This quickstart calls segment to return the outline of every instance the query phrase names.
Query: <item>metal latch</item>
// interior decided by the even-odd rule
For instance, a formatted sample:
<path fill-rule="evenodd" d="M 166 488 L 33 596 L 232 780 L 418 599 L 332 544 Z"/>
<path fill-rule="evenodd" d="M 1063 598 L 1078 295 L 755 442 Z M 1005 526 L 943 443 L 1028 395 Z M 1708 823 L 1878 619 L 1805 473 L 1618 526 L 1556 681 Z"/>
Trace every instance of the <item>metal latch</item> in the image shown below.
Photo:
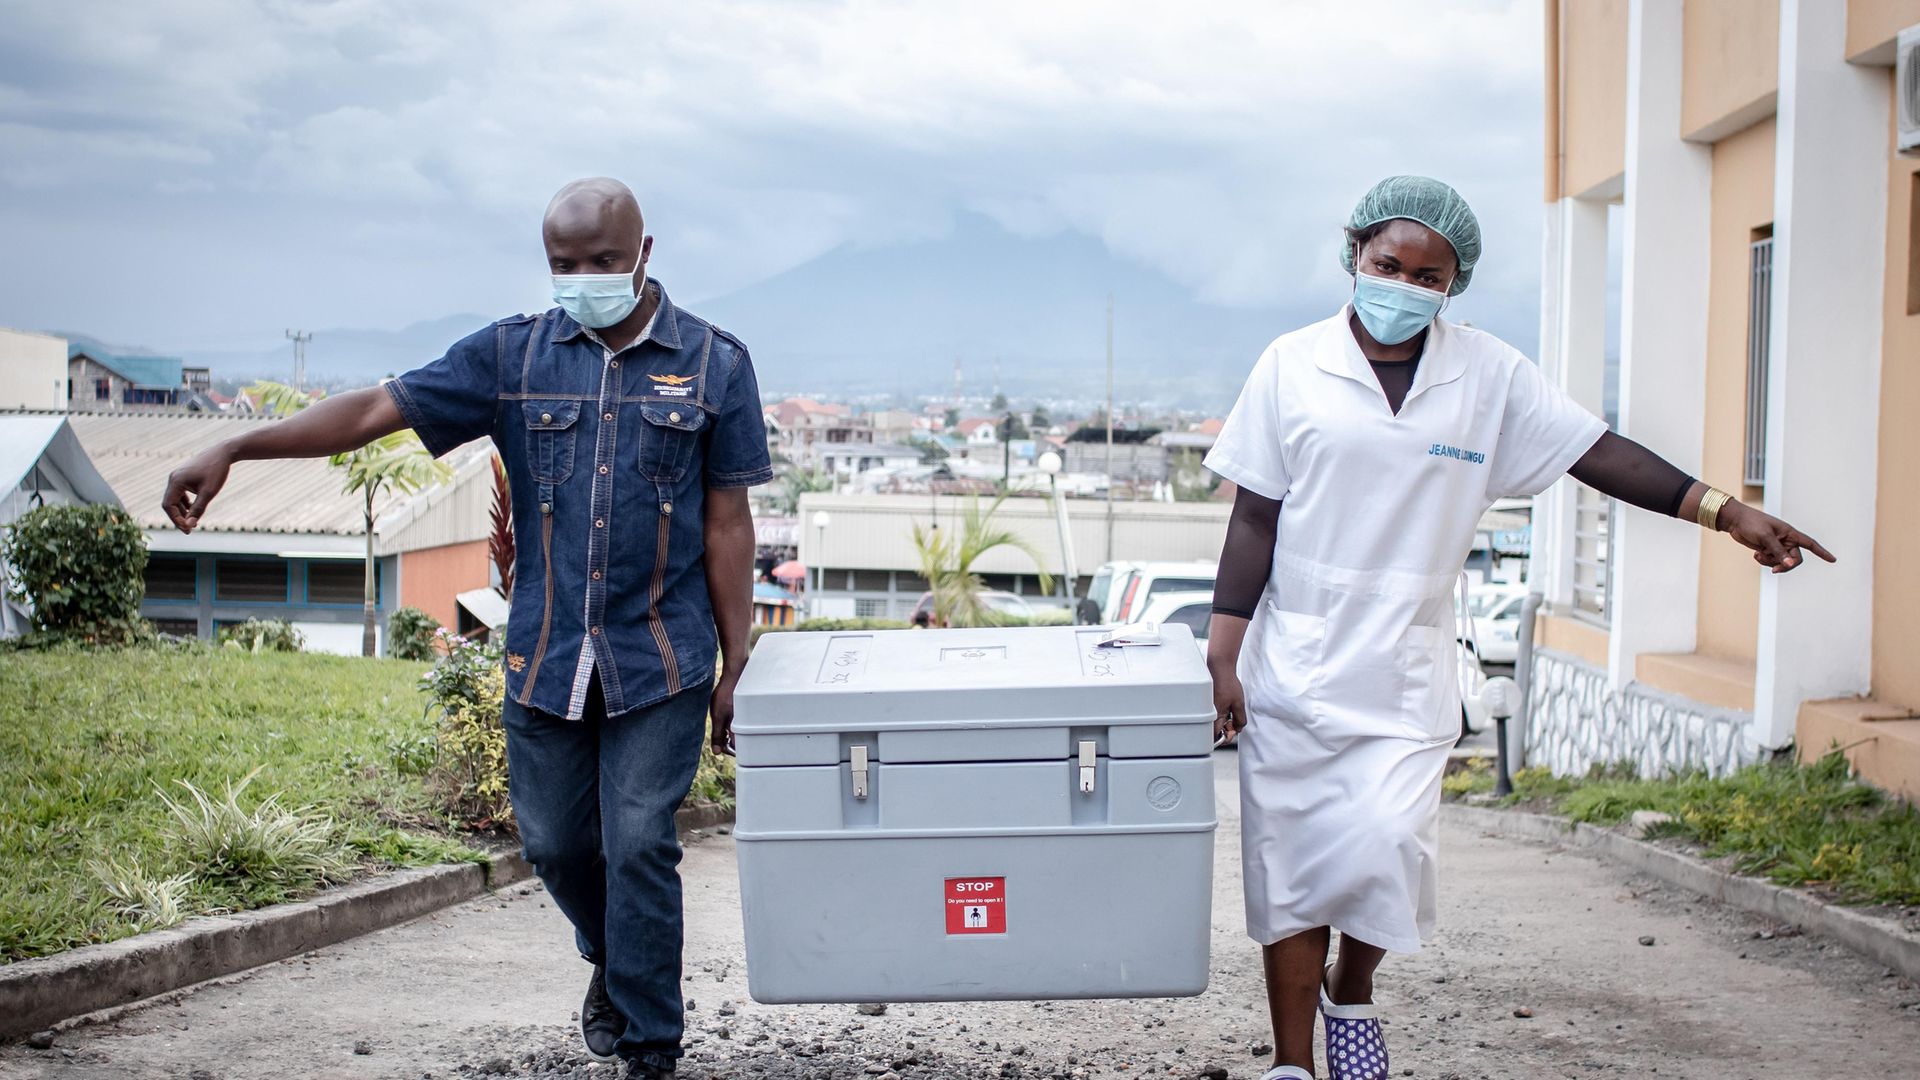
<path fill-rule="evenodd" d="M 1097 750 L 1096 743 L 1090 739 L 1078 742 L 1079 770 L 1079 790 L 1083 793 L 1091 793 L 1095 791 L 1095 782 L 1097 758 Z"/>
<path fill-rule="evenodd" d="M 867 798 L 869 793 L 869 760 L 868 747 L 861 745 L 851 747 L 852 792 L 855 799 L 863 800 Z"/>

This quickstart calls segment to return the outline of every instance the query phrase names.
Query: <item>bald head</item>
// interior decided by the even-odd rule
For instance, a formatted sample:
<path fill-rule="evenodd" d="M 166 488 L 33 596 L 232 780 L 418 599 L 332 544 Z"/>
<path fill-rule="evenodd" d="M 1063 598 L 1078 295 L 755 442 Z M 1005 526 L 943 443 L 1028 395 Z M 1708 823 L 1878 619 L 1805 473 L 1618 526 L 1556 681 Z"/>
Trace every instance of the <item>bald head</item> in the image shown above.
<path fill-rule="evenodd" d="M 558 274 L 590 274 L 627 273 L 641 268 L 651 247 L 645 232 L 644 220 L 637 199 L 626 185 L 612 178 L 596 177 L 572 181 L 561 188 L 550 201 L 543 220 L 543 240 L 552 273 Z"/>

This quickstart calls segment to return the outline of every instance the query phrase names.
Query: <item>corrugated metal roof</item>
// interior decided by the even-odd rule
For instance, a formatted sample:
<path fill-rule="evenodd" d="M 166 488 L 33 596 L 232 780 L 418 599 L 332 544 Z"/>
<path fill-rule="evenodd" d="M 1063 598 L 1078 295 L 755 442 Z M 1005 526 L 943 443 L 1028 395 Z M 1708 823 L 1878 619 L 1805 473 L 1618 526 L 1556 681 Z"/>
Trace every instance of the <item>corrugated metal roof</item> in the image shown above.
<path fill-rule="evenodd" d="M 169 389 L 182 387 L 184 362 L 181 358 L 150 355 L 124 355 L 110 352 L 93 343 L 71 340 L 68 348 L 69 360 L 84 355 L 117 373 L 138 387 Z"/>
<path fill-rule="evenodd" d="M 279 422 L 276 417 L 196 414 L 108 412 L 68 414 L 71 425 L 93 462 L 135 520 L 146 529 L 171 528 L 160 506 L 168 475 L 195 454 L 258 424 Z M 364 527 L 361 498 L 342 492 L 343 473 L 329 466 L 324 458 L 243 462 L 235 467 L 199 527 L 208 531 L 362 535 Z M 399 500 L 389 493 L 375 503 L 376 516 Z"/>

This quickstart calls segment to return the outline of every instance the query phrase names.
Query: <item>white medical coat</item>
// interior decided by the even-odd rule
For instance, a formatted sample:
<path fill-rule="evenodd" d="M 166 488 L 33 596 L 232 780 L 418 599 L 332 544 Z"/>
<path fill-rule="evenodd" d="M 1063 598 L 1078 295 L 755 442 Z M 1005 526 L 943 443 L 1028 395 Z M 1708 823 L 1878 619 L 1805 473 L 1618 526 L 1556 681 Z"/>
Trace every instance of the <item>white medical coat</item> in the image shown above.
<path fill-rule="evenodd" d="M 1599 438 L 1606 426 L 1550 383 L 1525 356 L 1486 333 L 1436 319 L 1401 411 L 1395 415 L 1350 330 L 1349 309 L 1273 341 L 1256 365 L 1205 464 L 1219 475 L 1265 498 L 1282 500 L 1271 576 L 1239 657 L 1250 723 L 1239 739 L 1245 892 L 1248 934 L 1263 945 L 1322 925 L 1383 948 L 1412 953 L 1435 924 L 1437 819 L 1445 761 L 1461 727 L 1452 593 L 1482 516 L 1496 498 L 1537 494 L 1572 466 Z"/>

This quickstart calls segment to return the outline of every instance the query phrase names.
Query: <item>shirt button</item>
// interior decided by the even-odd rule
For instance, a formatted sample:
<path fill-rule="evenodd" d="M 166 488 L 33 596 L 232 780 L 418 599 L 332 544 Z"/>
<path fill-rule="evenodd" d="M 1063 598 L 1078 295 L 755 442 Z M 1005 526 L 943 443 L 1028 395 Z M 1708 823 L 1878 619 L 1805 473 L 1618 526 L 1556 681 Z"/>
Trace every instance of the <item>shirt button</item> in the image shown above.
<path fill-rule="evenodd" d="M 552 421 L 552 415 L 549 413 L 544 413 L 540 415 L 542 424 L 550 424 Z"/>
<path fill-rule="evenodd" d="M 600 580 L 602 577 L 602 573 L 598 571 L 591 572 L 591 578 L 594 580 Z"/>
<path fill-rule="evenodd" d="M 619 369 L 620 365 L 619 361 L 615 360 L 610 362 L 610 367 L 614 369 Z"/>
<path fill-rule="evenodd" d="M 664 502 L 662 505 L 662 513 L 670 516 L 673 511 L 673 504 L 670 502 Z"/>
<path fill-rule="evenodd" d="M 544 502 L 540 504 L 540 509 L 542 514 L 551 514 L 551 504 Z"/>
<path fill-rule="evenodd" d="M 605 527 L 605 519 L 596 519 L 594 527 L 604 529 Z"/>
<path fill-rule="evenodd" d="M 615 415 L 609 412 L 604 414 L 603 415 L 603 420 L 608 421 L 612 421 Z"/>
<path fill-rule="evenodd" d="M 672 412 L 669 416 L 670 422 L 677 423 L 681 421 L 681 414 L 678 412 Z"/>
<path fill-rule="evenodd" d="M 603 475 L 609 474 L 609 467 L 604 465 L 603 465 L 598 468 L 598 472 Z"/>
<path fill-rule="evenodd" d="M 601 628 L 597 626 L 590 628 L 590 634 L 597 636 L 601 633 Z"/>

